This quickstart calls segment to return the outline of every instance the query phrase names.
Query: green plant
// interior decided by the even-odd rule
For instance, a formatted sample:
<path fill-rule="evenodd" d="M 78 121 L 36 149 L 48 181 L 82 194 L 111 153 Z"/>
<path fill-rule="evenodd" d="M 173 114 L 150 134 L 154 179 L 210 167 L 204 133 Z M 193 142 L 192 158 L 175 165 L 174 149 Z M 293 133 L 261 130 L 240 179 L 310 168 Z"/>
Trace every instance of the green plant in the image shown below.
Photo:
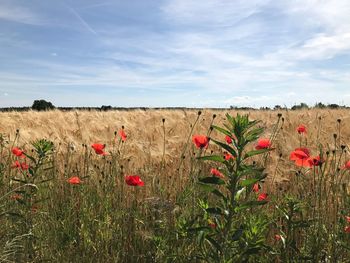
<path fill-rule="evenodd" d="M 267 220 L 260 211 L 261 207 L 267 203 L 266 194 L 258 199 L 253 190 L 253 186 L 262 182 L 266 175 L 263 167 L 259 167 L 252 159 L 269 152 L 273 149 L 268 146 L 254 150 L 250 147 L 260 136 L 264 132 L 263 128 L 257 126 L 260 121 L 250 121 L 247 115 L 238 115 L 234 118 L 227 114 L 228 123 L 225 127 L 211 126 L 216 130 L 232 139 L 229 144 L 211 138 L 211 141 L 229 154 L 231 158 L 225 158 L 219 155 L 210 155 L 197 158 L 204 161 L 212 161 L 221 165 L 220 172 L 224 175 L 222 179 L 216 176 L 200 177 L 197 182 L 209 194 L 199 198 L 198 204 L 202 211 L 188 230 L 189 233 L 195 233 L 198 246 L 197 258 L 209 262 L 242 262 L 249 261 L 267 248 L 265 240 L 268 224 Z"/>

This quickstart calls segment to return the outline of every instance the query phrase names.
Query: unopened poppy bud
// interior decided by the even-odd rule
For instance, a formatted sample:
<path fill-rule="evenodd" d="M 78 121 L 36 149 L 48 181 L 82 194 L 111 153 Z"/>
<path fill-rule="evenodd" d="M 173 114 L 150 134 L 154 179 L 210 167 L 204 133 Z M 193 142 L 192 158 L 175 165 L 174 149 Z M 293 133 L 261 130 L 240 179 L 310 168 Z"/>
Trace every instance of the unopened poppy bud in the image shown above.
<path fill-rule="evenodd" d="M 213 119 L 217 118 L 216 117 L 216 114 L 213 114 Z"/>
<path fill-rule="evenodd" d="M 278 118 L 281 118 L 282 117 L 282 113 L 278 113 L 277 117 L 278 115 Z"/>
<path fill-rule="evenodd" d="M 203 113 L 201 111 L 198 111 L 198 116 L 199 116 Z"/>
<path fill-rule="evenodd" d="M 337 137 L 337 134 L 333 134 L 334 139 L 338 138 Z"/>
<path fill-rule="evenodd" d="M 165 118 L 163 118 L 162 120 L 163 124 L 165 122 Z"/>
<path fill-rule="evenodd" d="M 340 123 L 341 123 L 341 119 L 337 119 L 337 122 Z"/>

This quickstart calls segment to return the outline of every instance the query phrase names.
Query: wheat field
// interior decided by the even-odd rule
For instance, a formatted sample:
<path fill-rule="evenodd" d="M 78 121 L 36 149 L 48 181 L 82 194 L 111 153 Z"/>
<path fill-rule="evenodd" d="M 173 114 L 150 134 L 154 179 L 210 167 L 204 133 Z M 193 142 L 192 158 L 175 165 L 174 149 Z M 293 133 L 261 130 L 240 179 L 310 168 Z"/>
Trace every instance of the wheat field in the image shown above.
<path fill-rule="evenodd" d="M 142 167 L 147 162 L 161 160 L 165 149 L 165 159 L 172 163 L 178 160 L 194 123 L 198 115 L 198 110 L 151 110 L 109 111 L 105 112 L 97 111 L 76 111 L 64 112 L 57 110 L 45 112 L 39 112 L 33 111 L 0 113 L 0 133 L 14 137 L 17 129 L 20 131 L 19 144 L 24 145 L 41 138 L 47 138 L 61 145 L 60 149 L 70 147 L 76 151 L 80 150 L 82 144 L 90 145 L 96 142 L 106 144 L 108 148 L 113 143 L 114 133 L 124 126 L 128 137 L 125 147 L 125 156 L 135 169 Z M 267 111 L 203 110 L 198 122 L 194 127 L 193 134 L 206 133 L 211 124 L 220 125 L 225 121 L 225 114 L 249 114 L 250 118 L 262 121 L 262 126 L 266 128 L 265 137 L 269 137 L 276 122 L 278 113 L 282 114 L 284 121 L 275 145 L 277 153 L 288 159 L 289 154 L 299 143 L 296 129 L 298 125 L 303 124 L 309 129 L 306 138 L 307 144 L 315 146 L 317 142 L 328 143 L 332 149 L 333 133 L 338 133 L 337 119 L 342 120 L 341 135 L 337 142 L 346 146 L 350 137 L 350 110 L 343 109 L 339 110 L 328 110 L 311 109 L 309 110 L 283 111 Z M 164 146 L 164 130 L 165 132 L 165 148 Z M 217 116 L 213 121 L 213 114 Z M 163 131 L 163 118 L 165 122 Z"/>
<path fill-rule="evenodd" d="M 350 110 L 333 110 L 325 109 L 266 111 L 206 110 L 150 110 L 90 111 L 0 112 L 0 224 L 0 262 L 256 262 L 349 262 L 350 248 L 350 188 L 349 167 L 345 169 L 344 164 L 349 160 Z M 247 140 L 248 144 L 232 145 L 238 156 L 233 161 L 220 161 L 228 146 L 224 134 L 212 126 L 225 127 L 230 119 L 226 112 L 232 116 L 248 114 L 250 120 L 260 120 L 254 128 L 250 127 L 237 141 Z M 298 167 L 290 160 L 291 152 L 300 147 L 307 148 L 312 156 L 320 155 L 322 160 L 311 167 Z M 192 141 L 192 135 L 208 135 L 212 140 L 207 148 L 198 149 Z M 270 138 L 272 145 L 260 152 L 255 150 L 258 138 Z M 105 144 L 106 155 L 96 153 L 91 146 L 96 143 Z M 126 181 L 129 175 L 141 176 L 142 184 L 131 184 Z M 297 128 L 301 123 L 307 127 L 307 134 L 298 134 Z M 123 128 L 127 136 L 125 143 L 120 139 L 119 131 Z M 211 171 L 214 167 L 221 170 L 216 173 L 225 179 L 216 178 Z M 247 125 L 243 118 L 236 116 L 242 126 Z M 219 157 L 201 161 L 201 157 L 215 156 Z M 215 140 L 224 142 L 221 146 Z"/>

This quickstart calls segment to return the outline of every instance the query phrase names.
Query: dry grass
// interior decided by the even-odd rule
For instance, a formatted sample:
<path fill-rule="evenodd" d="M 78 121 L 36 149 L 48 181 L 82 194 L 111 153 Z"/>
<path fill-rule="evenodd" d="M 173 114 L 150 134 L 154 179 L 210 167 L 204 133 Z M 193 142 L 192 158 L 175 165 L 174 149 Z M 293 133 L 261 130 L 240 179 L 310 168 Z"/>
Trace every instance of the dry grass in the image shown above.
<path fill-rule="evenodd" d="M 165 158 L 170 163 L 178 161 L 184 145 L 191 130 L 191 126 L 197 117 L 198 112 L 194 110 L 151 110 L 111 111 L 107 112 L 93 111 L 61 112 L 56 110 L 47 112 L 18 112 L 0 113 L 1 128 L 0 133 L 9 135 L 10 139 L 14 137 L 16 129 L 20 130 L 19 146 L 40 138 L 48 138 L 65 149 L 70 146 L 79 152 L 83 143 L 89 145 L 94 142 L 107 143 L 107 149 L 112 144 L 115 132 L 124 126 L 128 137 L 125 147 L 125 158 L 129 160 L 129 165 L 137 169 L 142 167 L 148 163 L 161 161 L 163 155 L 164 139 L 162 118 L 165 118 Z M 328 142 L 332 149 L 333 134 L 338 132 L 337 120 L 342 119 L 341 135 L 338 139 L 338 144 L 346 144 L 350 135 L 349 110 L 313 110 L 281 111 L 284 121 L 283 128 L 279 133 L 275 146 L 277 152 L 272 163 L 276 163 L 278 156 L 282 153 L 282 161 L 288 157 L 290 152 L 299 144 L 296 128 L 301 123 L 308 126 L 307 145 L 316 147 L 319 141 L 324 145 Z M 217 115 L 213 123 L 220 126 L 225 120 L 225 115 L 228 111 L 231 115 L 235 115 L 238 111 L 230 110 L 203 110 L 198 123 L 194 129 L 194 133 L 206 133 L 212 121 L 213 114 Z M 265 128 L 269 137 L 277 118 L 277 111 L 246 111 L 238 113 L 248 113 L 251 119 L 257 119 L 262 120 L 262 124 Z M 287 176 L 281 171 L 278 176 L 279 180 Z"/>

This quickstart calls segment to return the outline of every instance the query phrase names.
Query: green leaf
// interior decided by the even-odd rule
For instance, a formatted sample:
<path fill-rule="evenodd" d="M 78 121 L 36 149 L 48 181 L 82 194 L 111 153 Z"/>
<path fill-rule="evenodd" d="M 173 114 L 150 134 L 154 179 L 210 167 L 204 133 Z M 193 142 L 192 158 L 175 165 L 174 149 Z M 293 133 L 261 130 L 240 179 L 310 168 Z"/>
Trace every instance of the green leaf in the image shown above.
<path fill-rule="evenodd" d="M 213 176 L 211 177 L 209 177 L 199 178 L 199 182 L 205 184 L 210 184 L 221 185 L 226 184 L 224 183 L 226 182 L 221 179 L 217 177 Z"/>
<path fill-rule="evenodd" d="M 212 214 L 222 215 L 223 214 L 221 208 L 217 207 L 210 207 L 212 208 L 207 208 L 206 211 L 207 213 Z"/>
<path fill-rule="evenodd" d="M 275 149 L 271 148 L 266 148 L 268 149 L 263 149 L 250 151 L 245 154 L 244 159 L 246 159 L 253 156 L 266 153 Z"/>
<path fill-rule="evenodd" d="M 222 133 L 228 136 L 232 137 L 232 133 L 229 131 L 225 129 L 215 125 L 210 126 Z"/>
<path fill-rule="evenodd" d="M 196 158 L 199 160 L 206 160 L 213 161 L 217 162 L 224 163 L 225 161 L 224 157 L 215 155 L 210 155 L 212 156 L 203 156 Z"/>
<path fill-rule="evenodd" d="M 222 251 L 220 244 L 215 240 L 211 237 L 209 236 L 207 236 L 205 237 L 208 242 L 215 248 L 216 248 L 217 251 Z"/>
<path fill-rule="evenodd" d="M 221 147 L 227 151 L 232 155 L 235 157 L 237 157 L 237 153 L 236 152 L 232 147 L 225 143 L 220 142 L 214 139 L 211 139 L 212 142 L 213 140 L 213 142 Z"/>
<path fill-rule="evenodd" d="M 259 179 L 247 179 L 240 182 L 241 187 L 244 187 L 252 185 L 261 180 Z"/>

